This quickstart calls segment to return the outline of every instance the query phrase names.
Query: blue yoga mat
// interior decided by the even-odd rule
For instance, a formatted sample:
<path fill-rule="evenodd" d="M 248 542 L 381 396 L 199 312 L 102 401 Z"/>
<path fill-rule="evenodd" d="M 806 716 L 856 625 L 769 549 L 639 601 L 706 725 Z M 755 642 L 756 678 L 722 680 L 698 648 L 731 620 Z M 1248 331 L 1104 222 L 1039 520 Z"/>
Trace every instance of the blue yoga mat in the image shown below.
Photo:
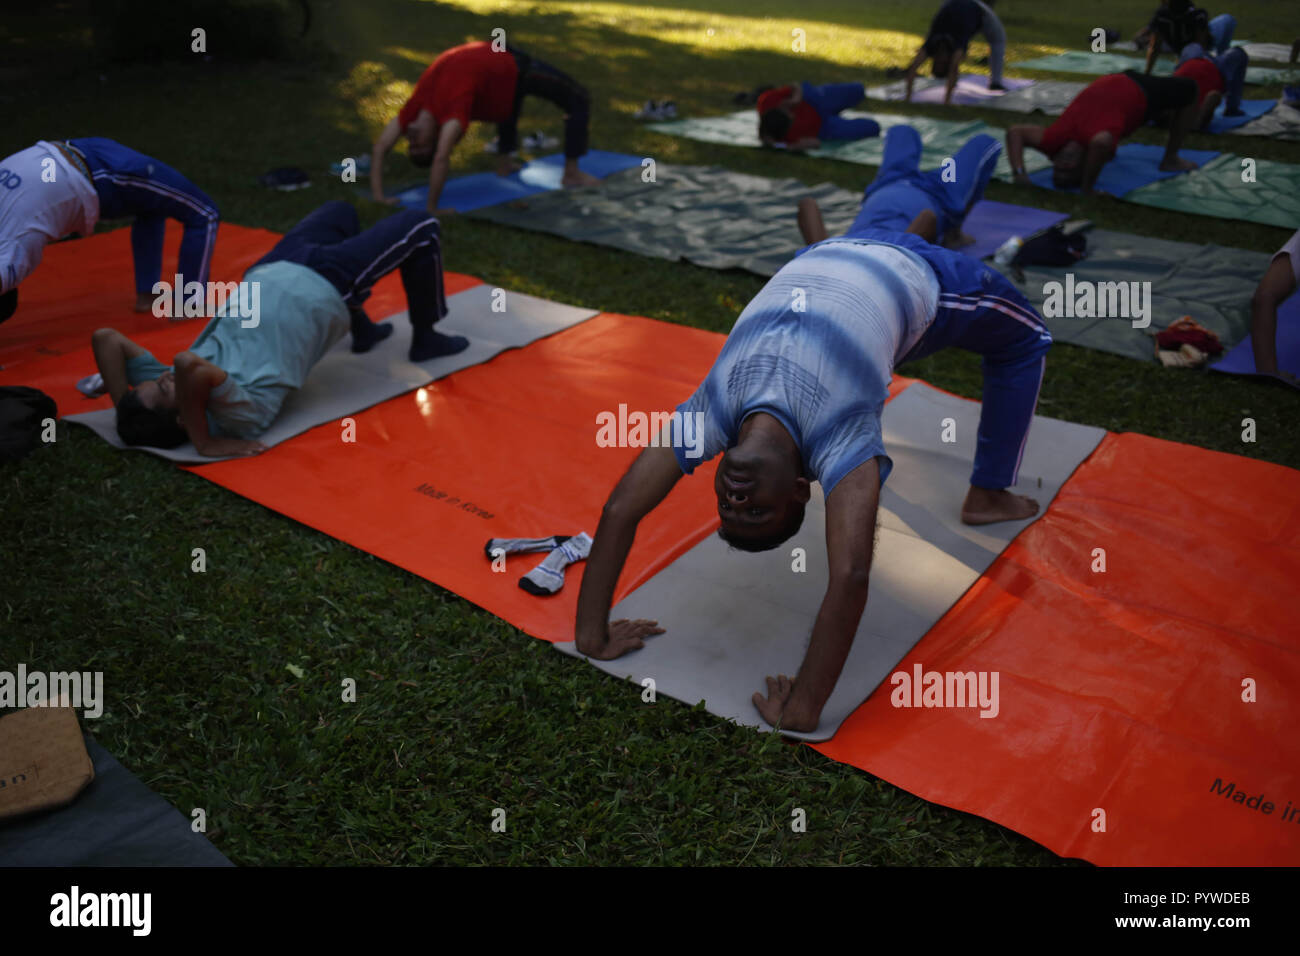
<path fill-rule="evenodd" d="M 439 199 L 439 205 L 462 213 L 561 188 L 564 158 L 561 153 L 530 161 L 521 171 L 504 178 L 491 172 L 461 176 L 448 180 Z M 601 178 L 616 172 L 641 165 L 643 157 L 593 150 L 579 160 L 580 169 Z M 396 197 L 404 207 L 424 209 L 427 201 L 428 183 L 420 183 L 396 193 Z"/>
<path fill-rule="evenodd" d="M 1278 368 L 1300 377 L 1300 294 L 1295 294 L 1279 307 L 1277 318 L 1276 347 Z M 1247 335 L 1221 359 L 1209 367 L 1213 370 L 1232 374 L 1256 375 L 1251 335 Z"/>
<path fill-rule="evenodd" d="M 1223 133 L 1239 127 L 1271 111 L 1277 104 L 1277 100 L 1243 100 L 1240 105 L 1243 112 L 1242 116 L 1228 117 L 1224 115 L 1225 106 L 1221 103 L 1211 121 L 1208 132 L 1213 133 Z"/>
<path fill-rule="evenodd" d="M 980 259 L 993 254 L 1007 239 L 1015 236 L 1026 237 L 1069 217 L 1066 213 L 986 200 L 981 200 L 972 208 L 963 225 L 963 230 L 976 239 L 975 243 L 960 250 L 964 254 Z"/>
<path fill-rule="evenodd" d="M 1164 153 L 1164 146 L 1130 143 L 1119 145 L 1116 157 L 1103 167 L 1096 187 L 1119 198 L 1134 190 L 1160 180 L 1167 179 L 1182 173 L 1160 171 L 1158 167 Z M 1197 163 L 1202 166 L 1219 156 L 1220 152 L 1182 149 L 1179 155 Z M 1044 188 L 1053 189 L 1052 168 L 1048 167 L 1031 174 L 1030 178 L 1033 183 Z"/>

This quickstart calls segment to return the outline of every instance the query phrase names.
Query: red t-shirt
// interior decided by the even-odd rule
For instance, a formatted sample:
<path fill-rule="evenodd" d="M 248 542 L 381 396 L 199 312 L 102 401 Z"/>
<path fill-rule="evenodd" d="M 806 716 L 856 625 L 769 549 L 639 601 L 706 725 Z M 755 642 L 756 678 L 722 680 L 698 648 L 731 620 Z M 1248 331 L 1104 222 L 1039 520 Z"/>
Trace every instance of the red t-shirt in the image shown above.
<path fill-rule="evenodd" d="M 502 122 L 509 118 L 513 110 L 518 74 L 517 62 L 508 51 L 494 52 L 489 42 L 482 41 L 464 44 L 450 49 L 439 55 L 420 77 L 413 93 L 398 114 L 399 127 L 404 131 L 424 108 L 441 124 L 450 119 L 457 119 L 465 130 L 472 120 Z"/>
<path fill-rule="evenodd" d="M 1090 84 L 1075 97 L 1058 120 L 1051 124 L 1042 135 L 1040 149 L 1048 155 L 1053 155 L 1069 142 L 1076 141 L 1086 147 L 1095 135 L 1104 131 L 1110 132 L 1117 144 L 1122 138 L 1141 126 L 1145 118 L 1147 98 L 1139 84 L 1123 74 L 1112 74 L 1101 77 Z"/>
<path fill-rule="evenodd" d="M 814 138 L 818 136 L 823 121 L 817 110 L 802 99 L 794 105 L 794 113 L 788 133 L 783 141 L 789 145 L 805 138 Z M 761 119 L 763 115 L 780 105 L 784 100 L 794 93 L 791 85 L 767 91 L 759 96 L 757 102 L 757 110 Z"/>
<path fill-rule="evenodd" d="M 1175 70 L 1174 75 L 1181 77 L 1189 77 L 1196 82 L 1199 94 L 1197 102 L 1198 106 L 1203 102 L 1207 94 L 1212 91 L 1224 91 L 1225 87 L 1222 74 L 1215 63 L 1205 57 L 1195 57 L 1186 61 Z"/>

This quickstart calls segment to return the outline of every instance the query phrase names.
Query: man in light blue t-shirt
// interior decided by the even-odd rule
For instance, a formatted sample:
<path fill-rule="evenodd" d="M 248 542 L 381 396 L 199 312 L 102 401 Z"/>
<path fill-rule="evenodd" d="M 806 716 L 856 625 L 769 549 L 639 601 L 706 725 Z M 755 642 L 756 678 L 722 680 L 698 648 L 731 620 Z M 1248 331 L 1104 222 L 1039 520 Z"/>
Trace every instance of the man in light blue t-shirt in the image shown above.
<path fill-rule="evenodd" d="M 1037 501 L 1012 493 L 1038 394 L 1051 337 L 1029 302 L 999 273 L 964 255 L 932 245 L 915 234 L 862 229 L 853 236 L 817 243 L 780 270 L 742 312 L 709 374 L 693 395 L 678 407 L 678 430 L 645 448 L 610 495 L 597 528 L 578 602 L 575 636 L 580 653 L 607 660 L 643 646 L 644 637 L 662 632 L 653 621 L 608 621 L 613 594 L 640 521 L 704 460 L 723 455 L 714 479 L 721 536 L 736 549 L 766 551 L 788 540 L 801 527 L 812 481 L 821 481 L 826 503 L 826 534 L 830 580 L 798 677 L 768 677 L 767 694 L 755 693 L 754 704 L 765 720 L 791 730 L 812 731 L 839 677 L 865 607 L 879 493 L 893 466 L 882 441 L 880 420 L 894 366 L 952 346 L 983 356 L 984 390 L 975 463 L 961 518 L 970 525 L 1026 519 L 1038 512 Z"/>
<path fill-rule="evenodd" d="M 126 444 L 170 448 L 191 440 L 199 454 L 216 457 L 255 454 L 266 448 L 257 440 L 271 426 L 287 396 L 302 386 L 314 365 L 349 331 L 354 352 L 365 352 L 393 332 L 390 324 L 372 324 L 361 307 L 374 282 L 395 269 L 400 269 L 413 329 L 410 359 L 420 361 L 464 350 L 469 340 L 436 332 L 432 325 L 446 314 L 437 219 L 412 209 L 395 215 L 362 232 L 353 206 L 338 200 L 317 208 L 244 275 L 244 284 L 257 283 L 259 308 L 255 321 L 242 314 L 251 295 L 227 302 L 171 367 L 112 328 L 97 330 L 92 343 L 104 386 L 116 405 L 118 434 Z"/>

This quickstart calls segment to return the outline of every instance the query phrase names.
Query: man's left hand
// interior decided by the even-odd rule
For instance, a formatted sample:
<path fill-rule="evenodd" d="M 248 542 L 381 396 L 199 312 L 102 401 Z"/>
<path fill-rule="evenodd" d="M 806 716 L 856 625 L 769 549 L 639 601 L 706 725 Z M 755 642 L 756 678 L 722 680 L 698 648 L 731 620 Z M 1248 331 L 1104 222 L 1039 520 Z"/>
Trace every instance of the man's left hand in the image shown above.
<path fill-rule="evenodd" d="M 786 675 L 766 678 L 768 693 L 767 698 L 760 692 L 755 692 L 751 700 L 765 721 L 774 726 L 779 725 L 785 730 L 805 732 L 815 730 L 818 719 L 809 720 L 789 709 L 788 705 L 794 689 L 794 681 Z"/>

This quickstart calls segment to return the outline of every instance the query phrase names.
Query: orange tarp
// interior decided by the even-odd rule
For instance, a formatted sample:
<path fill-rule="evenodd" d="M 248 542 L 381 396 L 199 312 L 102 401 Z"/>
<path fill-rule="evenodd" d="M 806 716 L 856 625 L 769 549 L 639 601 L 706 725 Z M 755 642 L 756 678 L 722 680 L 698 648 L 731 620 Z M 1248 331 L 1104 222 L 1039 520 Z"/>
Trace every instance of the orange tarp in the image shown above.
<path fill-rule="evenodd" d="M 1300 566 L 1300 472 L 1131 434 L 1110 435 L 1077 471 L 1042 518 L 1021 534 L 900 665 L 899 670 L 996 671 L 1000 676 L 1000 714 L 987 720 L 974 709 L 895 709 L 887 682 L 818 750 L 931 800 L 996 820 L 1061 853 L 1105 864 L 1296 864 L 1300 859 L 1300 801 L 1300 640 L 1293 606 Z M 487 538 L 594 531 L 601 505 L 637 450 L 596 446 L 596 415 L 600 411 L 669 409 L 691 393 L 722 346 L 719 335 L 641 318 L 606 314 L 356 414 L 356 443 L 342 443 L 338 423 L 319 426 L 254 458 L 197 466 L 195 473 L 450 589 L 535 636 L 552 641 L 570 639 L 582 565 L 570 568 L 565 589 L 554 598 L 533 598 L 515 584 L 539 556 L 512 557 L 507 574 L 494 574 L 482 548 Z M 94 365 L 75 337 L 123 318 L 117 292 L 80 293 L 79 319 L 61 312 L 57 291 L 74 259 L 58 260 L 69 244 L 52 248 L 30 299 L 18 342 L 0 325 L 0 353 L 17 358 L 0 380 L 56 390 L 64 414 L 93 406 L 67 388 Z M 716 519 L 709 468 L 679 485 L 639 533 L 617 596 L 623 596 L 714 529 Z M 231 277 L 271 245 L 273 234 L 224 225 L 217 260 Z M 124 231 L 84 241 L 112 290 L 129 281 L 129 252 Z M 140 339 L 182 349 L 200 326 L 153 327 Z M 35 317 L 53 318 L 64 355 L 37 355 Z M 401 288 L 390 276 L 368 306 L 373 318 L 402 307 Z M 1094 571 L 1097 548 L 1105 550 L 1105 572 Z M 912 382 L 899 377 L 894 395 Z"/>

